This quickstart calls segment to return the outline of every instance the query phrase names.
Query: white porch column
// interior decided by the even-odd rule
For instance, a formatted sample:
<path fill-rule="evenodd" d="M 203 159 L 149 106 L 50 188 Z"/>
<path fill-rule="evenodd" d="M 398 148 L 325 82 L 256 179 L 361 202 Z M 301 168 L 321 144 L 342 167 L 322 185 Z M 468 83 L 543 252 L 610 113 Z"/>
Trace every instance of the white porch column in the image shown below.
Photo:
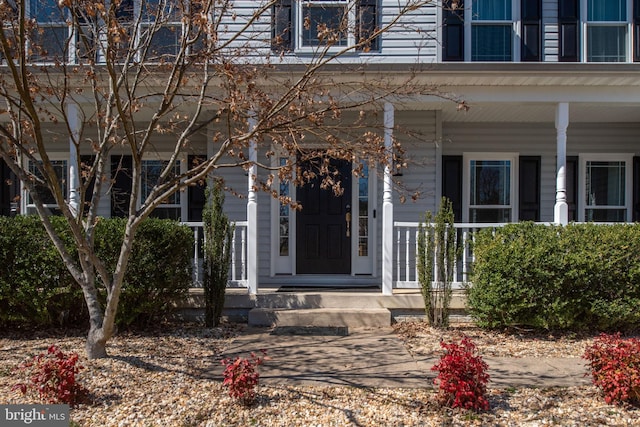
<path fill-rule="evenodd" d="M 78 154 L 75 142 L 79 139 L 81 130 L 82 122 L 80 110 L 79 106 L 74 102 L 70 102 L 66 104 L 69 127 L 72 133 L 69 138 L 69 165 L 68 169 L 69 177 L 69 193 L 68 200 L 69 206 L 74 215 L 78 215 L 80 200 L 80 172 L 78 169 Z"/>
<path fill-rule="evenodd" d="M 382 291 L 383 295 L 393 295 L 393 220 L 392 177 L 393 132 L 394 122 L 394 105 L 388 102 L 384 106 L 384 133 L 385 149 L 390 157 L 384 170 L 384 184 L 383 195 L 382 218 Z"/>
<path fill-rule="evenodd" d="M 554 223 L 564 225 L 568 225 L 568 208 L 566 190 L 566 146 L 567 130 L 569 123 L 569 103 L 559 103 L 556 108 L 556 117 L 555 124 L 557 132 L 557 166 L 556 189 L 556 201 L 554 209 Z"/>
<path fill-rule="evenodd" d="M 250 294 L 256 294 L 258 289 L 258 271 L 257 267 L 258 261 L 257 257 L 258 253 L 258 246 L 257 239 L 258 235 L 257 202 L 257 195 L 255 189 L 257 170 L 256 161 L 257 163 L 257 149 L 255 140 L 251 140 L 249 147 L 249 161 L 253 162 L 248 171 L 248 191 L 247 214 L 247 270 L 248 290 Z M 253 129 L 256 124 L 256 120 L 254 116 L 249 117 L 249 128 Z"/>

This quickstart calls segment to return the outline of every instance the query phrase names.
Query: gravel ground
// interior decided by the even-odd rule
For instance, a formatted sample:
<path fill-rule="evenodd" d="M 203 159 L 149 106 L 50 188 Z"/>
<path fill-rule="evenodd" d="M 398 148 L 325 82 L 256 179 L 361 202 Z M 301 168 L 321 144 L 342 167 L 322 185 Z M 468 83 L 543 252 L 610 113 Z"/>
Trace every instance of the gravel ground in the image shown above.
<path fill-rule="evenodd" d="M 81 370 L 80 381 L 90 392 L 89 401 L 71 409 L 71 419 L 81 426 L 422 426 L 464 426 L 468 425 L 497 426 L 625 426 L 640 425 L 640 409 L 607 405 L 594 387 L 581 387 L 542 389 L 489 389 L 491 410 L 483 413 L 470 413 L 438 407 L 434 391 L 428 386 L 422 389 L 360 389 L 345 387 L 324 387 L 260 386 L 255 404 L 249 407 L 242 406 L 228 397 L 219 380 L 210 376 L 210 366 L 219 363 L 221 352 L 241 330 L 242 326 L 229 325 L 220 328 L 208 329 L 195 326 L 168 326 L 156 332 L 139 334 L 125 333 L 114 338 L 109 345 L 110 359 L 88 361 L 84 356 L 82 335 L 57 332 L 5 335 L 0 338 L 0 403 L 37 403 L 10 390 L 16 379 L 10 370 L 26 358 L 46 350 L 48 345 L 55 343 L 65 352 L 78 352 L 85 369 Z M 444 332 L 431 330 L 423 324 L 397 325 L 396 329 L 412 353 L 439 352 L 438 341 L 463 333 L 471 337 L 483 354 L 520 356 L 543 355 L 579 357 L 590 337 L 566 336 L 541 336 L 521 331 L 501 334 L 484 332 L 474 328 L 457 328 Z"/>

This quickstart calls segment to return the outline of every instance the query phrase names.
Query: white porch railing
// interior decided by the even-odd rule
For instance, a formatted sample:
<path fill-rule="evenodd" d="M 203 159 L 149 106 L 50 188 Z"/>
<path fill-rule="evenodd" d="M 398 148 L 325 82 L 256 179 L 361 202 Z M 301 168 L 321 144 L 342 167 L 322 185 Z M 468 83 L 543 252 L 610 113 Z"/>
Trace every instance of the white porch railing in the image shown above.
<path fill-rule="evenodd" d="M 419 288 L 418 275 L 416 257 L 417 251 L 419 222 L 394 222 L 394 288 Z M 469 246 L 473 239 L 473 232 L 486 228 L 496 228 L 506 225 L 503 223 L 455 223 L 454 227 L 456 234 L 456 244 L 460 246 L 458 259 L 454 266 L 452 289 L 460 288 L 469 281 L 469 273 L 474 259 Z M 438 272 L 434 259 L 434 273 Z"/>
<path fill-rule="evenodd" d="M 229 287 L 247 287 L 247 221 L 233 221 L 234 229 L 231 246 L 231 265 L 229 273 Z M 204 239 L 203 222 L 183 222 L 183 224 L 188 226 L 193 230 L 194 234 L 193 268 L 192 277 L 193 287 L 202 287 L 203 273 L 203 253 Z"/>

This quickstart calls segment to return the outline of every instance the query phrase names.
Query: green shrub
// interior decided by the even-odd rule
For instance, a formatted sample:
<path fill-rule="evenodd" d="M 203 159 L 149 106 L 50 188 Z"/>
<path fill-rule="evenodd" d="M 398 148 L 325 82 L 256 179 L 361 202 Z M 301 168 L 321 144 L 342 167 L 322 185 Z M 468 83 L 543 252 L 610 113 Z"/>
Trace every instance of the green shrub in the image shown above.
<path fill-rule="evenodd" d="M 487 327 L 522 325 L 552 329 L 582 328 L 617 329 L 638 326 L 640 315 L 635 308 L 640 300 L 640 226 L 626 224 L 614 225 L 574 224 L 564 227 L 521 223 L 507 225 L 496 230 L 484 230 L 476 234 L 473 248 L 475 259 L 471 280 L 473 284 L 468 290 L 468 301 L 470 312 L 479 325 Z"/>
<path fill-rule="evenodd" d="M 172 311 L 175 303 L 185 297 L 192 282 L 191 276 L 193 256 L 194 240 L 193 233 L 190 228 L 169 220 L 147 219 L 140 226 L 137 232 L 123 285 L 116 321 L 119 326 L 145 326 Z M 124 232 L 124 221 L 122 221 L 122 228 L 112 245 L 121 243 Z M 106 232 L 103 238 L 107 239 Z"/>
<path fill-rule="evenodd" d="M 45 231 L 39 218 L 34 216 L 19 216 L 14 218 L 0 217 L 0 326 L 45 326 L 86 324 L 88 316 L 81 290 L 69 273 Z M 170 311 L 174 303 L 185 295 L 191 283 L 191 256 L 193 249 L 193 235 L 190 229 L 172 221 L 149 219 L 141 224 L 133 246 L 133 250 L 123 285 L 117 320 L 120 327 L 143 326 Z M 125 222 L 121 219 L 101 219 L 96 230 L 96 251 L 111 270 L 115 265 L 123 236 Z M 54 227 L 61 232 L 63 239 L 72 255 L 75 251 L 69 232 L 64 232 L 67 223 L 61 218 L 51 217 Z"/>
<path fill-rule="evenodd" d="M 420 223 L 418 230 L 417 247 L 417 261 L 418 279 L 420 283 L 427 318 L 433 327 L 449 327 L 449 308 L 452 296 L 452 289 L 451 284 L 453 280 L 454 268 L 458 253 L 456 246 L 456 233 L 449 230 L 454 230 L 454 215 L 451 201 L 443 196 L 439 209 L 434 218 L 429 210 L 425 216 L 425 224 Z M 434 272 L 434 258 L 436 268 Z"/>
<path fill-rule="evenodd" d="M 26 324 L 36 326 L 72 323 L 85 317 L 82 293 L 67 270 L 45 231 L 39 219 L 34 216 L 20 216 L 14 218 L 0 217 L 0 324 L 4 326 L 15 326 Z M 64 230 L 64 222 L 56 218 L 52 218 L 53 225 L 59 230 Z"/>
<path fill-rule="evenodd" d="M 203 284 L 205 299 L 205 326 L 210 327 L 219 326 L 225 301 L 225 296 L 231 262 L 231 247 L 234 229 L 228 218 L 223 212 L 224 196 L 222 182 L 217 180 L 212 187 L 206 193 L 207 202 L 203 211 L 204 246 L 203 267 Z"/>

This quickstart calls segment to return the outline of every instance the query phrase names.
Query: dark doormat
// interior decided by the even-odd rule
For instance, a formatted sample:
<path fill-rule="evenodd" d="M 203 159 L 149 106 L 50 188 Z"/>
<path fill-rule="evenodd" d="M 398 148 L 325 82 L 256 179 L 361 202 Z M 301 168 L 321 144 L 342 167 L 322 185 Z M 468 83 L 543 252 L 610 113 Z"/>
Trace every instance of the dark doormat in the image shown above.
<path fill-rule="evenodd" d="M 271 335 L 290 335 L 313 336 L 349 336 L 348 327 L 344 326 L 329 327 L 319 326 L 280 326 L 275 328 L 271 331 Z"/>
<path fill-rule="evenodd" d="M 381 287 L 376 285 L 348 286 L 306 286 L 284 285 L 280 286 L 276 292 L 280 292 L 284 293 L 289 292 L 363 292 L 380 291 Z"/>

